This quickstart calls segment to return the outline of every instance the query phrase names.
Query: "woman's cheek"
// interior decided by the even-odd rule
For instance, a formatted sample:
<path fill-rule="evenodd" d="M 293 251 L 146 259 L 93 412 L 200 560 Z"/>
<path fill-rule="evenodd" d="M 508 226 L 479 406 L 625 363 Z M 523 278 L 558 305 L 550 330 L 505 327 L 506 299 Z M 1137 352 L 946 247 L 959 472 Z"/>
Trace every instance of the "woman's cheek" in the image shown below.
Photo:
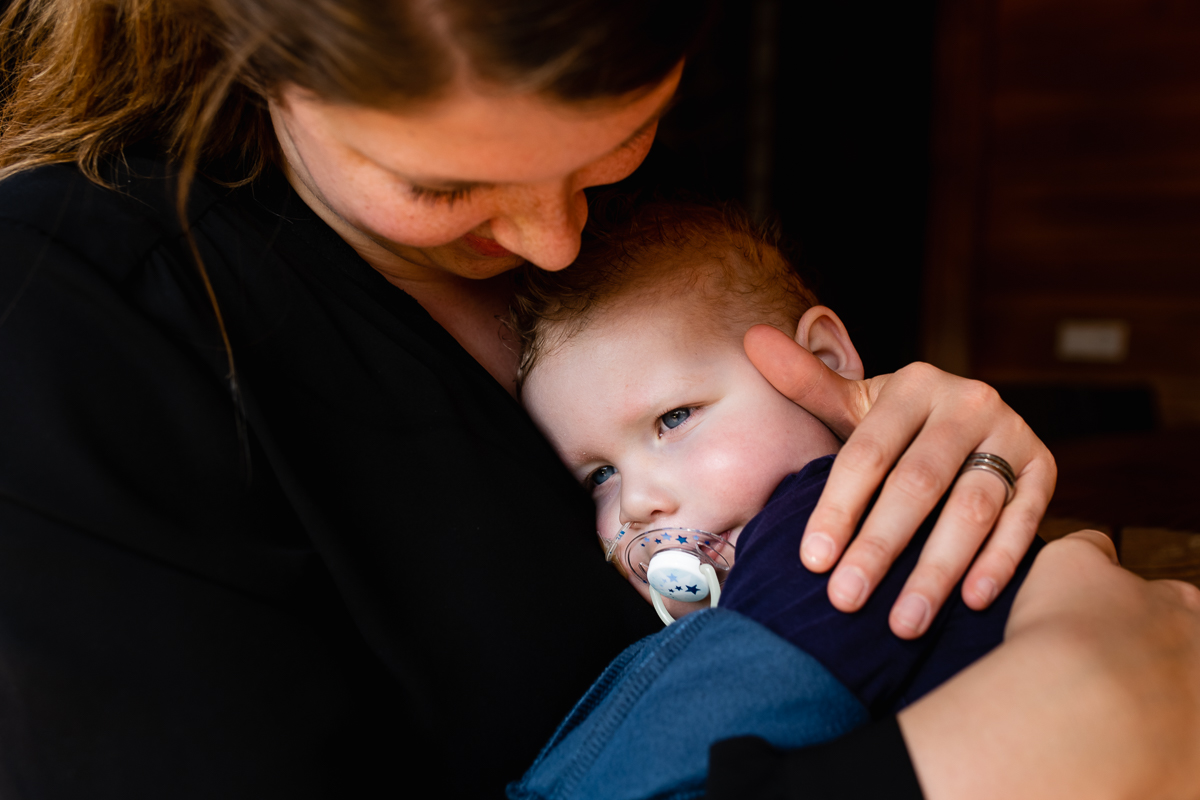
<path fill-rule="evenodd" d="M 368 165 L 343 164 L 341 169 L 314 176 L 325 200 L 336 213 L 357 229 L 377 238 L 414 247 L 433 247 L 451 242 L 489 219 L 487 206 L 469 197 L 453 203 L 433 202 L 415 197 L 406 185 Z"/>
<path fill-rule="evenodd" d="M 460 201 L 453 204 L 443 203 L 432 203 L 412 197 L 405 188 L 387 190 L 359 198 L 353 205 L 354 220 L 350 220 L 356 227 L 382 239 L 415 247 L 432 247 L 447 244 L 488 220 L 485 213 L 471 207 L 469 201 Z"/>

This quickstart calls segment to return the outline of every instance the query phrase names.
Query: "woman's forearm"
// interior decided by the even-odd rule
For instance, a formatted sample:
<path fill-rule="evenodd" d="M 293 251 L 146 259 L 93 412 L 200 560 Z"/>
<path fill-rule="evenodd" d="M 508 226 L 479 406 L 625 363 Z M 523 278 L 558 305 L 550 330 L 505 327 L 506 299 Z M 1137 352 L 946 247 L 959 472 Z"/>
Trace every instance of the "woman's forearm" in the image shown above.
<path fill-rule="evenodd" d="M 900 725 L 922 787 L 929 800 L 948 798 L 1193 798 L 1200 791 L 1200 672 L 1200 591 L 1174 582 L 1146 582 L 1115 566 L 1111 544 L 1098 534 L 1088 532 L 1048 546 L 1036 563 L 1015 604 L 1004 645 L 901 714 Z"/>

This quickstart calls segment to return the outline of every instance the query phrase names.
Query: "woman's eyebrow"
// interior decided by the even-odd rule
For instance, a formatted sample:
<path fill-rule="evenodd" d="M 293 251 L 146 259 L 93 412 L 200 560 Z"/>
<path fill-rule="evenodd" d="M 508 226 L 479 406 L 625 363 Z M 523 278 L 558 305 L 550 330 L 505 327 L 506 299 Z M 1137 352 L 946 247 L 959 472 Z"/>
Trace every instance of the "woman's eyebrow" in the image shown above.
<path fill-rule="evenodd" d="M 627 147 L 650 128 L 654 125 L 675 105 L 678 100 L 678 90 L 669 96 L 647 119 L 647 120 L 624 141 L 610 152 L 617 152 L 622 149 Z"/>

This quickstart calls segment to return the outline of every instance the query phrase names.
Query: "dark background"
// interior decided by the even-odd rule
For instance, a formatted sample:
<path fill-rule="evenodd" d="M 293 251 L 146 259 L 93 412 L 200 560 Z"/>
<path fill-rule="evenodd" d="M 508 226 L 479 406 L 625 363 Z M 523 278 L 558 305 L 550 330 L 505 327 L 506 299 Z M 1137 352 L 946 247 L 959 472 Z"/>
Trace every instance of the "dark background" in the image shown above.
<path fill-rule="evenodd" d="M 870 374 L 889 372 L 919 358 L 920 298 L 928 204 L 936 2 L 785 3 L 780 0 L 723 4 L 699 52 L 687 64 L 676 107 L 664 118 L 652 154 L 632 182 L 679 186 L 743 202 L 758 215 L 774 217 L 799 250 L 807 273 L 815 275 L 819 297 L 843 316 Z"/>
<path fill-rule="evenodd" d="M 1051 447 L 1059 463 L 1059 486 L 1049 513 L 1064 531 L 1088 523 L 1113 533 L 1126 557 L 1148 576 L 1200 576 L 1200 520 L 1200 320 L 1200 5 L 1191 0 L 956 0 L 904 2 L 753 2 L 723 4 L 703 46 L 688 62 L 676 107 L 666 116 L 646 165 L 628 180 L 631 187 L 686 188 L 745 203 L 757 216 L 777 220 L 823 300 L 843 317 L 870 376 L 893 371 L 914 360 L 929 360 L 952 372 L 989 381 Z M 1074 363 L 1055 356 L 1055 326 L 1072 319 L 1122 319 L 1130 325 L 1129 352 L 1120 363 Z"/>

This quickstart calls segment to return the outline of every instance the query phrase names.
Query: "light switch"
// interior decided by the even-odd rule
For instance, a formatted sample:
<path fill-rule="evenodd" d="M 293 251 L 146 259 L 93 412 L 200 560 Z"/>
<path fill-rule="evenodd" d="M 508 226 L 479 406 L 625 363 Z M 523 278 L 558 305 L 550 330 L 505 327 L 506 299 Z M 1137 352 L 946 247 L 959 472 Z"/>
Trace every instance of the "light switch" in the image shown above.
<path fill-rule="evenodd" d="M 1058 325 L 1055 350 L 1057 358 L 1062 361 L 1116 363 L 1124 361 L 1127 356 L 1130 330 L 1127 321 L 1110 319 L 1076 320 L 1062 320 Z"/>

